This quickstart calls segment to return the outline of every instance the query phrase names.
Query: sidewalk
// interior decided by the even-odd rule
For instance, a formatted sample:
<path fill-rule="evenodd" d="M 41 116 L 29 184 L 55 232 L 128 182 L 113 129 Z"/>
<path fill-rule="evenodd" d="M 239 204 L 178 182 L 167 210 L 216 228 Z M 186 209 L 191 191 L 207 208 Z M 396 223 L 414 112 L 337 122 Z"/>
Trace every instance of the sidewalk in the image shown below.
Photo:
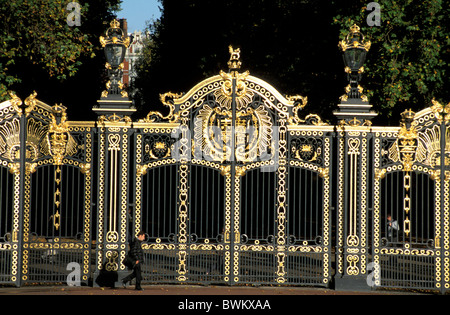
<path fill-rule="evenodd" d="M 130 286 L 126 289 L 122 288 L 111 288 L 89 287 L 85 286 L 81 287 L 55 286 L 28 286 L 19 288 L 11 287 L 0 287 L 0 295 L 78 295 L 119 296 L 139 295 L 154 296 L 237 296 L 269 296 L 326 295 L 334 296 L 343 295 L 428 295 L 431 293 L 422 293 L 403 291 L 369 291 L 365 292 L 345 291 L 337 291 L 329 289 L 304 287 L 253 287 L 203 286 L 181 285 L 151 285 L 149 286 L 143 286 L 144 291 L 138 291 L 134 290 L 134 286 Z"/>

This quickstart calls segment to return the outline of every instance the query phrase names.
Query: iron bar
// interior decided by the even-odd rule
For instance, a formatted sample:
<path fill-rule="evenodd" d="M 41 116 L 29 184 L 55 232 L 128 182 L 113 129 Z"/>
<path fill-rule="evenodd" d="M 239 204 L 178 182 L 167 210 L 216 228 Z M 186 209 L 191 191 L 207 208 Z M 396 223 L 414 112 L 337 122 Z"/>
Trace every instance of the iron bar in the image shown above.
<path fill-rule="evenodd" d="M 446 123 L 443 116 L 445 115 L 442 111 L 441 115 L 442 115 L 440 123 L 440 139 L 439 137 L 440 145 L 440 178 L 439 176 L 441 193 L 440 199 L 441 207 L 440 211 L 441 213 L 441 236 L 442 240 L 440 243 L 442 248 L 440 257 L 441 263 L 444 266 L 449 264 L 449 257 L 448 259 L 449 250 L 448 239 L 445 239 L 446 233 L 447 228 L 445 222 L 449 219 L 445 217 L 445 202 L 446 198 L 445 193 L 446 163 Z M 449 286 L 448 280 L 448 276 L 446 276 L 444 270 L 441 277 L 440 289 L 441 293 L 445 293 L 446 289 L 446 285 Z M 446 200 L 450 199 L 448 195 Z"/>

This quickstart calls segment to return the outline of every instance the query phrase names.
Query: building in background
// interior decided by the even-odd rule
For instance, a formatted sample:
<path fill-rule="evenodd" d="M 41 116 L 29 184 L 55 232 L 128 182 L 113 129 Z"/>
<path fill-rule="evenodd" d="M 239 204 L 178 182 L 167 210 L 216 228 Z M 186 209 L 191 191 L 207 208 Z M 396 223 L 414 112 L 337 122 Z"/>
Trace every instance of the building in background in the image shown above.
<path fill-rule="evenodd" d="M 132 81 L 136 76 L 135 66 L 138 59 L 142 54 L 144 46 L 144 41 L 147 37 L 146 33 L 140 31 L 136 31 L 133 33 L 128 33 L 127 19 L 122 19 L 121 23 L 124 33 L 127 33 L 130 38 L 130 45 L 127 50 L 125 57 L 124 64 L 124 69 L 123 78 L 122 82 L 128 87 Z"/>

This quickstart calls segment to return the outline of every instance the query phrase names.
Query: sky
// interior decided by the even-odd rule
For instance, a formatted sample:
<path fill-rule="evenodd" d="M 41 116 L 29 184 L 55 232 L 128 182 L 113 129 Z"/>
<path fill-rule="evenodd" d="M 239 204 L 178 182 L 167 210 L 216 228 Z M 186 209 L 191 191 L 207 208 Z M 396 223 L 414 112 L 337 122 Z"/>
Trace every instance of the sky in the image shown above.
<path fill-rule="evenodd" d="M 143 31 L 146 26 L 146 21 L 159 18 L 161 14 L 158 5 L 162 5 L 156 0 L 123 0 L 121 5 L 122 9 L 120 12 L 117 12 L 117 16 L 119 19 L 126 18 L 128 23 L 128 32 L 131 33 L 135 31 Z"/>

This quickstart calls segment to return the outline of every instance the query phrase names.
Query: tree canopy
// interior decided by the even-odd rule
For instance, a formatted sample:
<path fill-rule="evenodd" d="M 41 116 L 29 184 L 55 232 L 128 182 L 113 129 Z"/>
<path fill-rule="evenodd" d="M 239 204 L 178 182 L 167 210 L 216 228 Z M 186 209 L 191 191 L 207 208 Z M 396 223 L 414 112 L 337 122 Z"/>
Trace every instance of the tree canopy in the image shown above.
<path fill-rule="evenodd" d="M 104 70 L 103 52 L 98 42 L 99 36 L 103 34 L 105 30 L 104 22 L 110 21 L 113 17 L 113 12 L 119 8 L 121 0 L 89 0 L 77 1 L 81 9 L 80 26 L 70 26 L 67 22 L 67 18 L 72 11 L 66 9 L 70 1 L 60 0 L 0 0 L 0 101 L 8 99 L 7 90 L 15 90 L 19 96 L 26 97 L 35 90 L 39 98 L 50 104 L 55 103 L 63 103 L 68 109 L 70 118 L 82 117 L 79 113 L 91 108 L 101 93 L 101 80 Z"/>
<path fill-rule="evenodd" d="M 227 69 L 227 63 L 229 59 L 228 46 L 232 45 L 236 48 L 241 48 L 242 70 L 249 70 L 252 75 L 262 78 L 285 94 L 301 94 L 309 97 L 309 110 L 317 113 L 324 114 L 331 111 L 345 85 L 345 77 L 343 73 L 342 57 L 337 49 L 339 27 L 331 24 L 335 5 L 330 1 L 267 0 L 187 0 L 181 1 L 161 0 L 163 10 L 161 19 L 151 26 L 152 37 L 138 71 L 138 77 L 133 88 L 137 88 L 136 103 L 143 114 L 150 109 L 164 110 L 159 103 L 158 95 L 169 91 L 176 92 L 186 92 L 201 80 Z"/>
<path fill-rule="evenodd" d="M 347 84 L 342 57 L 337 44 L 349 31 L 351 25 L 357 22 L 372 45 L 366 64 L 366 70 L 361 84 L 374 107 L 380 114 L 376 121 L 383 124 L 388 123 L 398 124 L 399 113 L 408 108 L 419 110 L 430 105 L 432 97 L 450 101 L 448 76 L 449 36 L 449 1 L 429 0 L 418 3 L 411 0 L 394 1 L 380 0 L 381 14 L 381 25 L 369 27 L 366 20 L 371 11 L 366 10 L 368 2 L 359 0 L 341 1 L 298 0 L 160 0 L 163 9 L 161 19 L 150 25 L 152 35 L 138 69 L 138 78 L 134 83 L 136 103 L 142 114 L 151 110 L 164 110 L 158 99 L 159 93 L 172 92 L 186 92 L 198 82 L 227 68 L 229 44 L 242 49 L 243 69 L 267 81 L 283 93 L 308 96 L 309 102 L 306 111 L 319 114 L 326 120 L 335 121 L 332 111 L 336 108 Z"/>
<path fill-rule="evenodd" d="M 362 26 L 362 32 L 373 42 L 366 64 L 365 78 L 363 86 L 369 90 L 367 94 L 376 107 L 387 120 L 397 123 L 401 112 L 410 108 L 416 111 L 432 105 L 430 101 L 434 98 L 446 103 L 450 101 L 449 81 L 450 59 L 450 1 L 442 0 L 425 0 L 421 1 L 405 0 L 400 1 L 378 0 L 381 11 L 381 26 L 368 27 L 366 21 L 369 10 L 366 11 L 366 1 L 354 1 L 347 12 L 342 11 L 334 17 L 334 24 L 341 25 L 341 36 L 355 23 Z"/>
<path fill-rule="evenodd" d="M 429 106 L 433 97 L 446 104 L 450 99 L 449 85 L 450 25 L 450 0 L 398 1 L 378 0 L 381 11 L 381 26 L 367 26 L 367 17 L 371 12 L 366 9 L 369 1 L 359 0 L 159 0 L 162 12 L 161 18 L 148 24 L 151 35 L 137 68 L 138 76 L 131 86 L 131 91 L 139 111 L 134 118 L 139 118 L 154 110 L 166 111 L 159 99 L 159 94 L 169 92 L 187 92 L 200 81 L 227 69 L 228 45 L 241 48 L 242 68 L 270 83 L 282 93 L 290 95 L 300 94 L 309 98 L 305 111 L 318 114 L 325 120 L 336 121 L 332 113 L 336 109 L 347 82 L 338 42 L 342 40 L 354 23 L 358 24 L 366 38 L 372 42 L 361 84 L 374 107 L 380 114 L 375 123 L 397 125 L 402 111 L 411 108 L 416 111 Z M 95 119 L 92 109 L 104 89 L 105 59 L 97 38 L 104 33 L 120 6 L 121 0 L 78 0 L 81 6 L 81 26 L 72 27 L 67 24 L 67 0 L 0 0 L 0 101 L 7 99 L 7 90 L 13 90 L 23 98 L 36 89 L 39 98 L 50 104 L 63 103 L 68 109 L 70 119 Z"/>

